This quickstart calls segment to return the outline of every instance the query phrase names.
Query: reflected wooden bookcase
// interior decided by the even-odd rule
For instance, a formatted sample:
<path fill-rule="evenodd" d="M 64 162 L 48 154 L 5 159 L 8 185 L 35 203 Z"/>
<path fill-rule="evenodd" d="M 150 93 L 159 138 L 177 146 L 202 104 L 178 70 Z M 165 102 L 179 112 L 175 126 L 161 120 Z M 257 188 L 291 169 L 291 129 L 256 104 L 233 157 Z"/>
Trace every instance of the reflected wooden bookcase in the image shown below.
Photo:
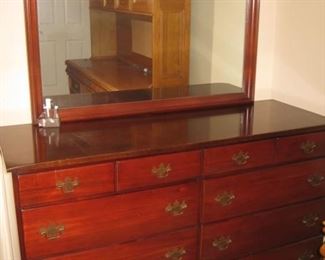
<path fill-rule="evenodd" d="M 115 91 L 129 89 L 139 89 L 155 87 L 184 86 L 188 85 L 189 75 L 189 52 L 190 20 L 190 0 L 184 0 L 174 1 L 170 0 L 113 0 L 90 0 L 89 3 L 92 59 L 82 60 L 66 60 L 68 74 L 70 79 L 70 93 Z"/>

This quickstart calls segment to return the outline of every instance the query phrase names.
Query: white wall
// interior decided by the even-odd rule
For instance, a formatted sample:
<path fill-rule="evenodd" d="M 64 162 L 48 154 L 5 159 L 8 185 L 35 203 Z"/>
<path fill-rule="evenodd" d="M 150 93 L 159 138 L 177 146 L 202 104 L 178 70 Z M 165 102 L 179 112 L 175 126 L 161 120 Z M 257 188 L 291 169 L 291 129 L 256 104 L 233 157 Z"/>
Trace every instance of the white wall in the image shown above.
<path fill-rule="evenodd" d="M 0 126 L 6 125 L 30 123 L 31 119 L 30 103 L 28 77 L 28 73 L 26 53 L 25 26 L 23 3 L 23 0 L 0 0 L 0 36 L 1 34 L 0 49 Z"/>
<path fill-rule="evenodd" d="M 294 105 L 325 115 L 325 72 L 324 62 L 325 44 L 324 39 L 325 27 L 325 0 L 261 0 L 260 30 L 259 35 L 258 64 L 256 82 L 256 100 L 273 98 Z M 24 29 L 23 0 L 0 0 L 0 33 L 1 37 L 0 60 L 0 125 L 22 124 L 31 122 L 27 66 Z"/>
<path fill-rule="evenodd" d="M 275 38 L 274 49 L 272 87 L 272 98 L 325 115 L 325 0 L 282 0 L 277 3 L 276 9 Z"/>

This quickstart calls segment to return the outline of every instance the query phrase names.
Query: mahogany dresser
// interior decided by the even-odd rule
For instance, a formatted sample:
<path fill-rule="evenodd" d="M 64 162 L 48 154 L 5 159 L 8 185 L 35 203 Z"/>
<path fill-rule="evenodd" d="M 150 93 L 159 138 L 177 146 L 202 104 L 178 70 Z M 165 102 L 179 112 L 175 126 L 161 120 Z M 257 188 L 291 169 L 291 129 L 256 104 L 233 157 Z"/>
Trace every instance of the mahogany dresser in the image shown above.
<path fill-rule="evenodd" d="M 322 222 L 325 218 L 325 118 L 315 114 L 274 101 L 260 101 L 250 107 L 243 106 L 213 110 L 168 114 L 152 116 L 69 123 L 63 124 L 60 129 L 42 129 L 29 125 L 0 128 L 0 144 L 3 148 L 7 165 L 13 176 L 21 249 L 23 259 L 77 260 L 82 259 L 136 260 L 245 259 L 277 259 L 290 260 L 319 259 L 319 249 L 322 243 Z"/>

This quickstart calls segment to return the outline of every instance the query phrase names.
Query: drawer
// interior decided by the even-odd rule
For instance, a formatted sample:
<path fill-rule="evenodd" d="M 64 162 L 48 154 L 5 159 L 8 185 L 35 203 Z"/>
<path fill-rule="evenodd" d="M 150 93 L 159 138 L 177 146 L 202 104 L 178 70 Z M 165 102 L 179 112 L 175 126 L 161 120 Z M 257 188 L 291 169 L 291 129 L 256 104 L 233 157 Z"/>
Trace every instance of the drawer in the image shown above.
<path fill-rule="evenodd" d="M 285 138 L 281 138 L 277 141 L 277 145 L 278 161 L 291 161 L 305 159 L 313 158 L 321 156 L 325 156 L 325 132 L 321 132 L 319 133 L 309 134 L 290 137 Z"/>
<path fill-rule="evenodd" d="M 90 200 L 32 209 L 22 211 L 23 234 L 23 238 L 25 242 L 25 249 L 27 258 L 40 258 L 57 254 L 62 254 L 66 252 L 77 251 L 87 248 L 92 248 L 106 246 L 115 243 L 125 242 L 165 232 L 169 232 L 174 230 L 197 225 L 198 221 L 198 199 L 199 186 L 197 182 L 184 185 L 180 185 L 166 188 L 133 193 L 113 196 L 111 197 Z"/>
<path fill-rule="evenodd" d="M 132 10 L 133 12 L 148 13 L 152 13 L 153 9 L 153 0 L 133 0 L 131 1 L 132 5 Z"/>
<path fill-rule="evenodd" d="M 255 142 L 236 145 L 229 145 L 229 146 L 206 149 L 204 152 L 204 174 L 208 175 L 213 174 L 223 173 L 227 171 L 239 170 L 261 166 L 273 163 L 275 155 L 275 149 L 273 140 L 269 140 L 267 141 Z"/>
<path fill-rule="evenodd" d="M 116 0 L 116 9 L 118 10 L 129 11 L 130 9 L 129 0 L 120 0 Z M 130 0 L 131 1 L 133 0 Z"/>
<path fill-rule="evenodd" d="M 325 159 L 320 160 L 316 160 L 284 166 L 277 167 L 265 170 L 258 170 L 245 174 L 214 179 L 204 181 L 203 222 L 209 222 L 245 214 L 256 211 L 281 206 L 292 203 L 325 196 Z"/>
<path fill-rule="evenodd" d="M 188 152 L 164 155 L 128 160 L 117 162 L 117 190 L 125 190 L 159 184 L 168 183 L 193 178 L 200 175 L 200 151 L 195 151 L 193 152 Z"/>
<path fill-rule="evenodd" d="M 142 260 L 167 259 L 174 260 L 172 259 L 197 260 L 197 242 L 198 232 L 196 228 L 192 228 L 184 231 L 180 231 L 158 236 L 152 238 L 125 243 L 112 245 L 113 246 L 88 251 L 51 258 L 47 258 L 47 260 L 87 260 L 91 259 L 102 260 Z"/>
<path fill-rule="evenodd" d="M 276 247 L 312 237 L 321 235 L 321 220 L 325 218 L 325 199 L 301 204 L 248 216 L 236 218 L 215 224 L 203 225 L 202 238 L 202 253 L 203 259 L 235 259 Z"/>
<path fill-rule="evenodd" d="M 107 163 L 105 164 L 101 164 L 51 171 L 19 176 L 18 182 L 20 202 L 22 207 L 30 206 L 39 204 L 65 200 L 114 191 L 114 163 Z"/>
<path fill-rule="evenodd" d="M 289 260 L 319 260 L 320 258 L 319 249 L 322 244 L 322 237 L 318 237 L 313 238 L 309 239 L 296 243 L 291 244 L 280 248 L 275 249 L 255 255 L 242 259 L 243 260 L 261 260 L 259 259 L 268 260 L 282 259 Z"/>

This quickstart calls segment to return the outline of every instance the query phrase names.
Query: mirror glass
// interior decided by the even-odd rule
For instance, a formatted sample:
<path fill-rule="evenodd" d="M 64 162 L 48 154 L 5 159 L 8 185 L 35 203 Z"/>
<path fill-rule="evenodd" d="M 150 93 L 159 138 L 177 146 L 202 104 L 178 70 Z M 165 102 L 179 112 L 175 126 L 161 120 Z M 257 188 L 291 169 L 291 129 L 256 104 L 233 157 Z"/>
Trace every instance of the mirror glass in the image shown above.
<path fill-rule="evenodd" d="M 107 0 L 37 0 L 39 46 L 41 65 L 41 77 L 43 98 L 50 96 L 59 107 L 71 107 L 86 106 L 92 104 L 100 104 L 193 96 L 203 96 L 243 92 L 243 79 L 245 36 L 247 4 L 245 0 L 191 0 L 189 43 L 189 69 L 188 84 L 173 86 L 163 85 L 158 87 L 154 87 L 153 50 L 154 41 L 153 20 L 152 15 L 146 14 L 146 8 L 152 8 L 152 1 L 141 0 L 134 15 L 124 11 L 123 3 L 118 6 L 120 13 L 116 12 L 116 2 Z M 88 73 L 93 73 L 93 79 L 96 84 L 78 84 L 70 78 L 86 81 Z M 126 59 L 125 49 L 130 49 L 132 54 L 131 59 Z M 78 67 L 82 73 L 75 74 L 69 67 Z"/>

